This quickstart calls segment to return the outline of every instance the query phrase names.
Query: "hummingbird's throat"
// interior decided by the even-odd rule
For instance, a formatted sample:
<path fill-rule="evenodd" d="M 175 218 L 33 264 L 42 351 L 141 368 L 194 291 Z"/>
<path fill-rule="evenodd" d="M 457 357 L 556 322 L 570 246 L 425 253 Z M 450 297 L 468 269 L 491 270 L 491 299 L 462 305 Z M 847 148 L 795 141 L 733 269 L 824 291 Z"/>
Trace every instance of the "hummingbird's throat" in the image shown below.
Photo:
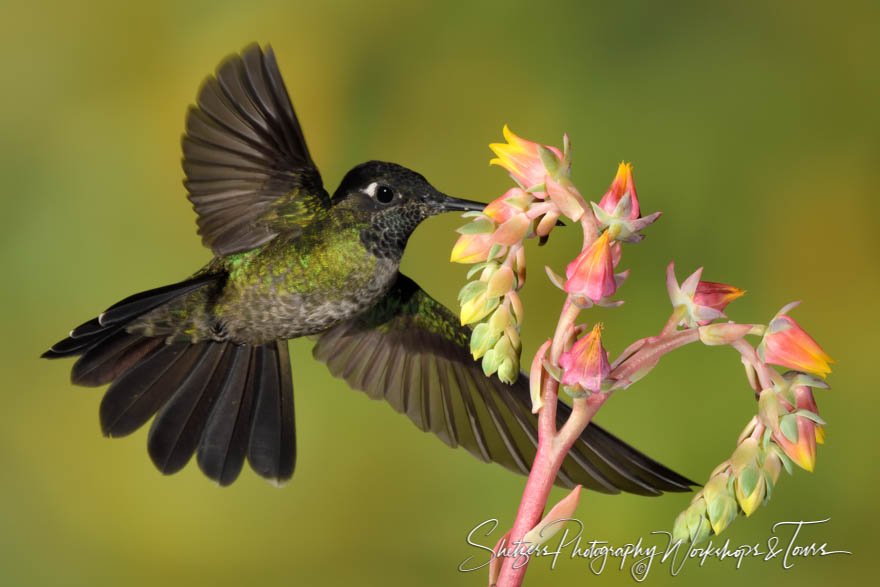
<path fill-rule="evenodd" d="M 424 219 L 444 211 L 426 203 L 416 202 L 411 202 L 373 215 L 370 225 L 361 231 L 361 240 L 367 249 L 377 258 L 397 261 L 401 259 L 409 237 L 415 229 Z"/>

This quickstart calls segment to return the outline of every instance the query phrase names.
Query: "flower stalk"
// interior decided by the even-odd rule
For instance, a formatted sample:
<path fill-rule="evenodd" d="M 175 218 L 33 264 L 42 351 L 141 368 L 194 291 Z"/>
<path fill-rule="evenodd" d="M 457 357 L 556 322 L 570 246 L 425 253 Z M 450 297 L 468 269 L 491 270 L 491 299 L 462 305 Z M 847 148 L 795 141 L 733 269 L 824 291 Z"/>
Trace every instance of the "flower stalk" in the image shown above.
<path fill-rule="evenodd" d="M 637 243 L 644 239 L 642 231 L 660 217 L 659 211 L 643 217 L 633 178 L 632 164 L 621 163 L 610 186 L 597 202 L 586 200 L 571 181 L 571 144 L 566 134 L 562 150 L 521 139 L 504 126 L 506 142 L 489 145 L 497 156 L 490 163 L 504 167 L 517 185 L 479 212 L 465 213 L 472 221 L 461 228 L 450 260 L 474 265 L 467 277 L 479 276 L 460 290 L 461 324 L 472 324 L 471 352 L 488 376 L 496 372 L 501 381 L 513 382 L 519 374 L 523 309 L 518 293 L 526 279 L 525 238 L 539 238 L 542 245 L 562 217 L 583 229 L 582 251 L 567 265 L 564 278 L 548 267 L 547 276 L 565 295 L 553 336 L 542 344 L 530 365 L 531 410 L 539 415 L 537 451 L 512 527 L 500 543 L 531 545 L 548 539 L 542 529 L 552 527 L 553 516 L 569 517 L 577 505 L 580 485 L 542 520 L 551 489 L 569 450 L 615 390 L 625 389 L 648 374 L 668 352 L 698 341 L 707 346 L 730 346 L 738 351 L 759 408 L 738 439 L 733 456 L 719 465 L 685 511 L 675 519 L 673 536 L 695 542 L 723 531 L 741 513 L 748 517 L 770 498 L 783 468 L 791 473 L 792 463 L 811 471 L 815 463 L 816 443 L 822 443 L 826 434 L 811 390 L 828 387 L 823 381 L 833 361 L 787 313 L 795 304 L 784 307 L 767 325 L 723 322 L 725 308 L 746 291 L 723 283 L 702 281 L 702 267 L 678 284 L 672 262 L 666 270 L 666 285 L 673 311 L 657 334 L 633 342 L 611 362 L 601 339 L 601 324 L 577 324 L 581 312 L 594 306 L 617 307 L 624 301 L 614 300 L 630 271 L 616 272 L 622 257 L 621 243 Z M 507 557 L 490 565 L 490 586 L 515 587 L 521 585 L 528 562 Z M 557 405 L 560 387 L 571 399 L 571 416 L 557 428 Z M 745 340 L 747 336 L 762 336 L 757 348 Z M 773 364 L 795 369 L 783 374 L 772 368 Z"/>

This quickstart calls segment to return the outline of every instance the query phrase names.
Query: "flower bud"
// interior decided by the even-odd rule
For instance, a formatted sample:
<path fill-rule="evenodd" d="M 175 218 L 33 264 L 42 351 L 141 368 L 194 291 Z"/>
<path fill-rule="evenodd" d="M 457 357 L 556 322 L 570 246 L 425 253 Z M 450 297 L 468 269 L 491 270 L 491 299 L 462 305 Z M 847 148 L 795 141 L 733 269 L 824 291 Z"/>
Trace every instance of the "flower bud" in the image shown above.
<path fill-rule="evenodd" d="M 764 477 L 760 470 L 755 463 L 751 463 L 743 469 L 737 476 L 735 483 L 735 493 L 737 501 L 747 517 L 751 515 L 763 501 L 765 493 Z"/>
<path fill-rule="evenodd" d="M 487 294 L 491 297 L 496 297 L 504 295 L 513 288 L 514 278 L 513 270 L 508 265 L 502 265 L 493 273 L 488 282 L 488 289 Z"/>
<path fill-rule="evenodd" d="M 612 252 L 609 243 L 609 233 L 606 231 L 598 238 L 573 261 L 566 267 L 566 276 L 565 291 L 571 294 L 578 294 L 590 299 L 595 303 L 611 295 L 616 291 L 617 283 L 615 279 Z"/>
<path fill-rule="evenodd" d="M 824 379 L 831 371 L 830 364 L 835 361 L 790 317 L 780 311 L 770 323 L 758 348 L 759 355 L 765 362 L 817 374 Z"/>
<path fill-rule="evenodd" d="M 507 327 L 510 321 L 510 312 L 506 306 L 503 304 L 498 306 L 489 319 L 488 324 L 490 331 L 495 335 L 500 336 Z"/>
<path fill-rule="evenodd" d="M 789 413 L 781 418 L 779 427 L 772 435 L 772 439 L 784 452 L 789 458 L 805 470 L 813 471 L 815 464 L 817 439 L 820 435 L 824 437 L 824 431 L 817 434 L 816 429 L 818 423 L 810 417 L 796 413 Z M 794 391 L 796 397 L 797 409 L 802 413 L 809 413 L 818 419 L 811 389 L 805 386 L 797 386 Z"/>
<path fill-rule="evenodd" d="M 735 520 L 737 513 L 737 501 L 726 491 L 717 496 L 713 501 L 707 503 L 707 514 L 714 533 L 719 534 L 724 530 Z"/>
<path fill-rule="evenodd" d="M 751 330 L 752 326 L 748 324 L 740 324 L 730 322 L 724 323 L 711 324 L 699 327 L 699 339 L 705 344 L 711 346 L 727 345 L 743 338 Z"/>
<path fill-rule="evenodd" d="M 621 162 L 618 167 L 617 174 L 606 192 L 600 201 L 599 207 L 609 215 L 614 213 L 624 195 L 629 195 L 629 203 L 627 213 L 628 219 L 636 219 L 640 216 L 639 202 L 637 197 L 632 174 L 632 165 L 629 163 Z"/>
<path fill-rule="evenodd" d="M 481 323 L 476 325 L 471 334 L 470 345 L 471 354 L 475 360 L 481 357 L 496 344 L 500 334 L 494 333 L 487 323 Z"/>
<path fill-rule="evenodd" d="M 477 234 L 463 234 L 459 236 L 451 252 L 450 261 L 457 263 L 474 263 L 486 261 L 490 250 L 494 243 L 492 234 L 484 233 Z"/>
<path fill-rule="evenodd" d="M 499 298 L 489 298 L 484 290 L 461 306 L 461 324 L 464 325 L 480 321 L 497 307 L 499 303 Z"/>
<path fill-rule="evenodd" d="M 525 214 L 520 213 L 512 216 L 497 229 L 492 236 L 493 242 L 504 246 L 510 246 L 518 243 L 525 237 L 529 230 L 530 226 L 530 222 L 528 218 Z"/>

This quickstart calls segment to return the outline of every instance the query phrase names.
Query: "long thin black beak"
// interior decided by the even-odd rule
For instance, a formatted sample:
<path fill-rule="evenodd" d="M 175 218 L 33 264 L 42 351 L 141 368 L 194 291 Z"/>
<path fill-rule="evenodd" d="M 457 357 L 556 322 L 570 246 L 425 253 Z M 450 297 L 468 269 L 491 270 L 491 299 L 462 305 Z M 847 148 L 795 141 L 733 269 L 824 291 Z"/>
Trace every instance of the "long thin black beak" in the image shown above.
<path fill-rule="evenodd" d="M 488 203 L 483 203 L 469 200 L 452 197 L 438 192 L 439 200 L 439 204 L 443 209 L 443 211 L 482 211 Z"/>

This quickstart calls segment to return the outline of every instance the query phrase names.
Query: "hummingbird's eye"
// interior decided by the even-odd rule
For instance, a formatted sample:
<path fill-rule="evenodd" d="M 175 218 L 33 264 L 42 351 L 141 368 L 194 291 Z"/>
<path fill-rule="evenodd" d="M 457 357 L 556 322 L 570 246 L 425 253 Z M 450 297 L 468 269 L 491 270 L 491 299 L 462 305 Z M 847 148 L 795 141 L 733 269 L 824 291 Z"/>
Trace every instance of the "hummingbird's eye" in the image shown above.
<path fill-rule="evenodd" d="M 375 193 L 375 197 L 378 202 L 385 204 L 390 203 L 394 198 L 394 192 L 390 187 L 386 186 L 378 186 Z"/>

